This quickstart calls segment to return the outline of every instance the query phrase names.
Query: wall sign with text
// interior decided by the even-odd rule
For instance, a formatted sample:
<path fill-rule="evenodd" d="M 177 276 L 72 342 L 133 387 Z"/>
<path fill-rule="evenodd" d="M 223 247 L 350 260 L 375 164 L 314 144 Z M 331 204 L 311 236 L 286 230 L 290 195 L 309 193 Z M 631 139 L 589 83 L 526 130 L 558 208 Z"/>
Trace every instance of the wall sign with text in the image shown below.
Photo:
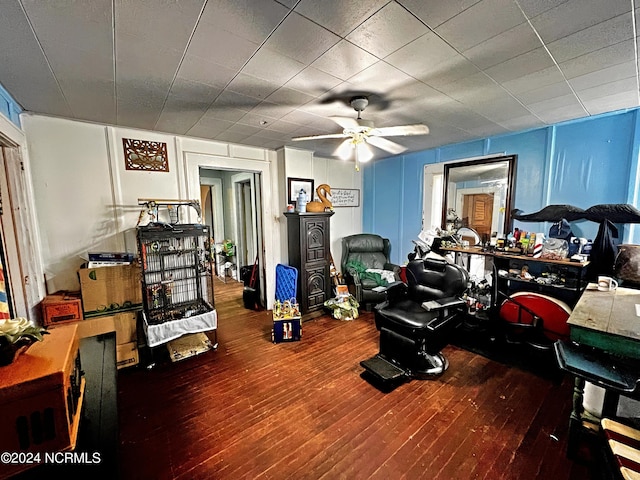
<path fill-rule="evenodd" d="M 360 203 L 360 189 L 349 189 L 335 188 L 331 187 L 331 197 L 330 199 L 333 207 L 358 207 Z"/>

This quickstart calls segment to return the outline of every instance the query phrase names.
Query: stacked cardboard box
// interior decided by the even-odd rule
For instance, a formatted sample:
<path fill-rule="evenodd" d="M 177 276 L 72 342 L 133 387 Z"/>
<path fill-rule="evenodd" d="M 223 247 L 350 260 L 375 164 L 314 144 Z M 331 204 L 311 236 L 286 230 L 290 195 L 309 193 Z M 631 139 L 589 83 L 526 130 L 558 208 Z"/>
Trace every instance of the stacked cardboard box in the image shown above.
<path fill-rule="evenodd" d="M 122 265 L 104 266 L 96 268 L 82 268 L 79 272 L 84 315 L 85 319 L 80 327 L 81 335 L 89 333 L 94 335 L 108 331 L 116 330 L 116 343 L 117 367 L 121 368 L 138 364 L 139 360 L 138 347 L 138 320 L 142 308 L 141 273 L 139 265 L 135 263 L 130 265 Z"/>

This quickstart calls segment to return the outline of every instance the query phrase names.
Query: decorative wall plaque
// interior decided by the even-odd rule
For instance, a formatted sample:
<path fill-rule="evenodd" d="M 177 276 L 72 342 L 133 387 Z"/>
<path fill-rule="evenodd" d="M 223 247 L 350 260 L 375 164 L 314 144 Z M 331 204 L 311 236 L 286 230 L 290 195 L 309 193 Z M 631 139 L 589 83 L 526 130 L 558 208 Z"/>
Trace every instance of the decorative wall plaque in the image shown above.
<path fill-rule="evenodd" d="M 168 156 L 166 143 L 123 138 L 123 144 L 126 167 L 127 170 L 155 171 L 162 172 L 169 172 Z"/>

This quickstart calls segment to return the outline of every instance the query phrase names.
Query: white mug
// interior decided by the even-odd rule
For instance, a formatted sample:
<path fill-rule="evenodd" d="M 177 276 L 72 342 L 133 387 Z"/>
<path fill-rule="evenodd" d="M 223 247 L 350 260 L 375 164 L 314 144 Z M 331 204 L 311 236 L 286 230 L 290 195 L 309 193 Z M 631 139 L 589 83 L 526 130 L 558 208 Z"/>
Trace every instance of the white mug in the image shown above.
<path fill-rule="evenodd" d="M 598 291 L 610 291 L 615 290 L 618 286 L 618 282 L 614 279 L 610 277 L 606 276 L 598 276 Z"/>

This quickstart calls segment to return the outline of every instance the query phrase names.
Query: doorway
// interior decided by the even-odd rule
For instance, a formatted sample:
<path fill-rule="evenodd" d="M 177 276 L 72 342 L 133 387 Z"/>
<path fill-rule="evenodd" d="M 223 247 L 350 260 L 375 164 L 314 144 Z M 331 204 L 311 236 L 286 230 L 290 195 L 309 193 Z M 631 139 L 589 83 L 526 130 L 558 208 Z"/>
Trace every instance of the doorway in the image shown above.
<path fill-rule="evenodd" d="M 214 283 L 220 286 L 248 282 L 247 272 L 250 272 L 263 250 L 263 235 L 260 212 L 262 203 L 261 186 L 261 174 L 249 171 L 218 169 L 200 167 L 200 182 L 203 211 L 203 221 L 211 227 L 215 272 Z M 238 296 L 242 295 L 243 289 L 225 288 L 226 292 L 233 291 Z M 260 304 L 264 305 L 264 292 L 260 292 Z M 263 276 L 263 268 L 257 268 L 258 277 Z M 264 284 L 257 278 L 257 284 Z M 218 289 L 214 288 L 214 298 Z"/>

